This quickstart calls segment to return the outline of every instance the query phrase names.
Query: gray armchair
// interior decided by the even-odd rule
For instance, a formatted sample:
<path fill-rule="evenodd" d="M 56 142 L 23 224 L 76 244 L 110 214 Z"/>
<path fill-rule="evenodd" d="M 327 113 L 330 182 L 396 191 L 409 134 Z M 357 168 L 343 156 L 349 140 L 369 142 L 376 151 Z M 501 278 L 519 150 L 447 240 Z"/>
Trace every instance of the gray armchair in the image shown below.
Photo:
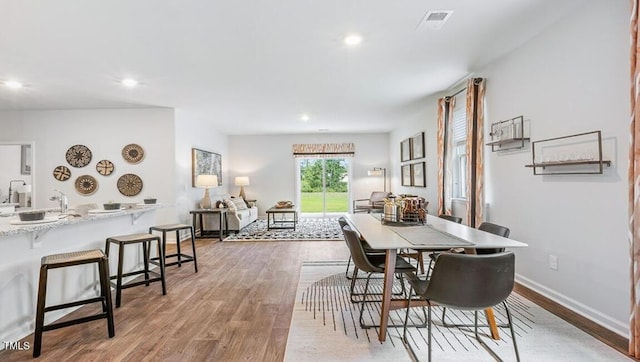
<path fill-rule="evenodd" d="M 384 199 L 388 198 L 392 193 L 388 192 L 373 191 L 369 199 L 359 199 L 353 200 L 353 213 L 365 212 L 369 213 L 374 212 L 383 212 L 384 208 Z"/>

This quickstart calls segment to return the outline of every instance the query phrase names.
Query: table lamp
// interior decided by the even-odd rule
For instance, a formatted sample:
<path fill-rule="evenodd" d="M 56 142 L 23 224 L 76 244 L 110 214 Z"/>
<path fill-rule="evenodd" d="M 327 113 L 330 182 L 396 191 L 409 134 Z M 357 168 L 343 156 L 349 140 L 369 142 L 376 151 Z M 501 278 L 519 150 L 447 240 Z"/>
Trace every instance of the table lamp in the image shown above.
<path fill-rule="evenodd" d="M 246 196 L 244 190 L 244 186 L 250 185 L 250 181 L 248 176 L 238 176 L 240 177 L 235 177 L 235 184 L 236 186 L 240 186 L 240 191 L 239 195 L 242 199 L 246 200 Z"/>
<path fill-rule="evenodd" d="M 214 187 L 218 187 L 218 180 L 217 175 L 200 174 L 196 178 L 196 187 L 205 188 L 205 192 L 203 197 L 200 203 L 200 207 L 204 209 L 211 209 L 212 205 L 209 193 L 209 188 Z"/>

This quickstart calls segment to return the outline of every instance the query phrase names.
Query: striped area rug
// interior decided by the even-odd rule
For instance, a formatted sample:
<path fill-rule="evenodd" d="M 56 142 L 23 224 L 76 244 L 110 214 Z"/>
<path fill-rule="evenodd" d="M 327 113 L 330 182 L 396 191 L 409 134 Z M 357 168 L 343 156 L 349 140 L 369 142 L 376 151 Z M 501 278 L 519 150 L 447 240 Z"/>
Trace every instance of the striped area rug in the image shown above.
<path fill-rule="evenodd" d="M 303 263 L 285 356 L 285 361 L 409 361 L 410 357 L 401 341 L 402 327 L 388 327 L 386 343 L 378 342 L 378 328 L 361 329 L 358 322 L 360 305 L 351 303 L 349 295 L 350 282 L 345 276 L 346 262 L 307 262 Z M 509 297 L 510 310 L 514 320 L 516 337 L 522 361 L 626 361 L 630 359 L 515 293 Z M 492 357 L 475 339 L 472 328 L 445 328 L 441 323 L 442 309 L 436 306 L 433 311 L 433 359 L 439 361 L 493 361 Z M 488 338 L 488 328 L 481 328 L 480 332 L 486 343 L 505 361 L 516 360 L 508 327 L 500 329 L 501 341 Z M 427 328 L 409 328 L 409 340 L 421 360 L 427 360 Z M 473 323 L 473 312 L 456 311 L 448 309 L 446 313 L 448 323 Z M 374 325 L 379 319 L 380 303 L 366 303 L 364 315 L 365 323 Z M 406 309 L 391 311 L 390 324 L 402 324 Z M 409 323 L 419 324 L 424 318 L 421 308 L 412 308 Z M 499 324 L 507 322 L 503 307 L 495 307 L 494 311 Z M 381 293 L 381 279 L 372 280 L 373 292 Z M 357 289 L 363 291 L 364 280 L 358 280 Z M 400 284 L 398 279 L 393 291 L 400 292 Z M 485 316 L 481 313 L 483 323 Z"/>

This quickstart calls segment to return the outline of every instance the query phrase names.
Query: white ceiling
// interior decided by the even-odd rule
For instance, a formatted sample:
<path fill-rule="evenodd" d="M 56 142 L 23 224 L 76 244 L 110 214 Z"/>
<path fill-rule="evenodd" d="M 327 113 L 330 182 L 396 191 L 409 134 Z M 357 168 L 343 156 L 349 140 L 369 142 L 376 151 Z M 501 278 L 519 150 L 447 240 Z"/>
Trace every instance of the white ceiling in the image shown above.
<path fill-rule="evenodd" d="M 424 97 L 448 88 L 494 59 L 508 53 L 586 1 L 578 0 L 179 0 L 1 0 L 0 5 L 0 82 L 17 79 L 26 85 L 17 91 L 0 86 L 0 110 L 148 107 L 173 107 L 186 119 L 211 122 L 223 133 L 233 134 L 306 133 L 326 129 L 330 132 L 388 132 L 395 123 L 415 113 Z M 417 26 L 428 10 L 454 10 L 453 14 L 439 31 Z M 358 48 L 348 48 L 341 41 L 349 32 L 358 32 L 365 38 Z M 134 89 L 126 89 L 118 83 L 124 77 L 134 77 L 142 83 Z M 306 112 L 312 118 L 305 123 L 298 118 Z"/>

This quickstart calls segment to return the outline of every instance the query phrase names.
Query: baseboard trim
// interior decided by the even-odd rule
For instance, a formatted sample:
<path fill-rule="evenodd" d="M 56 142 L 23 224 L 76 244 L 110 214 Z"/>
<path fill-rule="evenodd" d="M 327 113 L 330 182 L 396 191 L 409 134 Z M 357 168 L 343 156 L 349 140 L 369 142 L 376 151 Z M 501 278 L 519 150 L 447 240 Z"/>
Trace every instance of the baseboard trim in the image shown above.
<path fill-rule="evenodd" d="M 546 297 L 519 283 L 516 283 L 514 290 L 521 295 L 562 319 L 568 322 L 588 334 L 613 348 L 629 358 L 628 350 L 629 340 L 577 313 Z"/>

